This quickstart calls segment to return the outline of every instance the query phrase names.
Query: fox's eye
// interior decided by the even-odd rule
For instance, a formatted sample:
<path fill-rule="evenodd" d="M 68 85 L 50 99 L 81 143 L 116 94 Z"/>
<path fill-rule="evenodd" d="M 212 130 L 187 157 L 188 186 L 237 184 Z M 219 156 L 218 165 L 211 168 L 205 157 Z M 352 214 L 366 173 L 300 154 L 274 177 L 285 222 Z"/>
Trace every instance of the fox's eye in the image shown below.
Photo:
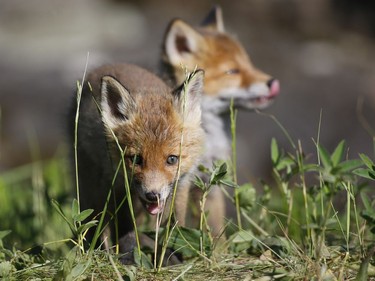
<path fill-rule="evenodd" d="M 143 160 L 142 156 L 138 155 L 132 155 L 130 156 L 129 157 L 129 158 L 134 165 L 141 165 L 143 164 Z"/>
<path fill-rule="evenodd" d="M 234 69 L 230 69 L 226 71 L 225 70 L 225 74 L 232 75 L 241 73 L 240 72 L 240 70 L 236 68 L 232 68 Z"/>
<path fill-rule="evenodd" d="M 166 161 L 168 165 L 173 165 L 177 164 L 178 160 L 178 156 L 174 155 L 170 155 L 169 157 L 168 155 L 167 161 Z"/>

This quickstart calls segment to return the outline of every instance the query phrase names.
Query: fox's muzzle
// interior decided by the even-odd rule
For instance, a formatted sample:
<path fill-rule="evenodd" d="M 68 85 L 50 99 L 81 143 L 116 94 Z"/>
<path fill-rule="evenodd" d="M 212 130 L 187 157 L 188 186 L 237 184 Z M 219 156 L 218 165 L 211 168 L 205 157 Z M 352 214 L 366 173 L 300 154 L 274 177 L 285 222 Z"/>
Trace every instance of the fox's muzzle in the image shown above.
<path fill-rule="evenodd" d="M 169 195 L 169 192 L 165 192 L 163 189 L 161 193 L 153 191 L 152 191 L 141 194 L 140 197 L 142 203 L 145 208 L 151 215 L 155 215 L 161 213 L 164 209 L 166 200 Z"/>

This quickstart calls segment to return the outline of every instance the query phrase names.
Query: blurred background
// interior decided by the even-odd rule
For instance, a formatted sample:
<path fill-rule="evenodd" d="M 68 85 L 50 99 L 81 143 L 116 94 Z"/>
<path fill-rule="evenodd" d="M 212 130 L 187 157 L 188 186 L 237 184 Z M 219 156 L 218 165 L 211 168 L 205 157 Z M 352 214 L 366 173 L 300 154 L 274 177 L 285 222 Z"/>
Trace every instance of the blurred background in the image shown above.
<path fill-rule="evenodd" d="M 32 1 L 14 0 L 1 0 L 0 8 L 0 173 L 27 164 L 35 158 L 48 159 L 56 155 L 64 143 L 65 114 L 77 81 L 83 75 L 87 55 L 89 51 L 88 67 L 91 69 L 104 63 L 117 62 L 129 62 L 138 64 L 157 73 L 163 35 L 170 20 L 179 17 L 193 25 L 198 25 L 215 3 L 222 6 L 226 29 L 243 43 L 253 62 L 258 67 L 281 81 L 281 94 L 275 102 L 266 112 L 275 116 L 283 124 L 294 140 L 300 140 L 306 154 L 315 153 L 313 138 L 317 139 L 320 115 L 322 111 L 320 142 L 331 151 L 343 139 L 347 140 L 349 158 L 356 158 L 359 152 L 373 156 L 372 130 L 375 126 L 374 118 L 375 104 L 375 2 L 371 0 L 317 0 L 313 1 L 293 0 L 270 0 L 212 1 L 195 0 L 185 1 L 151 0 L 124 1 L 96 0 L 36 0 Z M 238 112 L 238 167 L 240 180 L 256 183 L 259 178 L 267 178 L 270 174 L 270 161 L 269 150 L 271 138 L 275 137 L 285 150 L 292 150 L 287 140 L 278 126 L 267 116 L 249 112 Z"/>

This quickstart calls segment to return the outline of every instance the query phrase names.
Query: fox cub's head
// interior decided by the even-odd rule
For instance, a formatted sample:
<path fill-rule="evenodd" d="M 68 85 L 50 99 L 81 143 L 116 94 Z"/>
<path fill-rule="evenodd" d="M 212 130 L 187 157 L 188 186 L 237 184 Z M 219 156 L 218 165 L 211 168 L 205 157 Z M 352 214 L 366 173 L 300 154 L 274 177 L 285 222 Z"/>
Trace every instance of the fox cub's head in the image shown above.
<path fill-rule="evenodd" d="M 159 78 L 156 85 L 152 87 L 148 86 L 142 88 L 142 79 L 149 79 L 149 77 L 140 77 L 139 90 L 127 91 L 126 76 L 121 82 L 110 76 L 103 76 L 101 86 L 101 102 L 102 116 L 115 165 L 121 160 L 118 144 L 125 153 L 124 158 L 131 190 L 137 194 L 147 211 L 151 214 L 160 213 L 164 208 L 167 199 L 171 194 L 177 178 L 178 167 L 180 167 L 180 181 L 187 177 L 195 167 L 200 156 L 204 139 L 204 133 L 201 127 L 201 115 L 200 102 L 203 85 L 203 71 L 199 70 L 189 75 L 182 86 L 172 92 Z"/>
<path fill-rule="evenodd" d="M 219 7 L 215 7 L 210 13 L 199 28 L 195 28 L 179 19 L 173 20 L 169 25 L 164 38 L 163 55 L 163 60 L 171 69 L 177 82 L 180 82 L 183 78 L 183 66 L 190 70 L 196 67 L 204 69 L 205 73 L 205 78 L 203 108 L 219 112 L 228 110 L 231 98 L 233 98 L 235 106 L 247 109 L 261 109 L 267 107 L 274 98 L 279 92 L 279 82 L 256 68 L 252 64 L 246 52 L 240 43 L 225 32 L 224 27 L 221 10 Z"/>

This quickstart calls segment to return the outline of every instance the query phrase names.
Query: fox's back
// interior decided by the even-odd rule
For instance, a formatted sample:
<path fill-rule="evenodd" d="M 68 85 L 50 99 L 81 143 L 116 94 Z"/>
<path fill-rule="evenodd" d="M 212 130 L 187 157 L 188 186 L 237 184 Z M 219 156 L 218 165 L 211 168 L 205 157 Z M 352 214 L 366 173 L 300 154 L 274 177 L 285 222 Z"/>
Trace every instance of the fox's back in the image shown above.
<path fill-rule="evenodd" d="M 94 95 L 96 96 L 100 95 L 100 85 L 102 77 L 106 75 L 111 76 L 120 82 L 121 84 L 126 85 L 126 89 L 134 96 L 142 92 L 145 93 L 158 93 L 158 95 L 164 95 L 170 92 L 170 90 L 161 79 L 149 72 L 135 65 L 129 64 L 116 64 L 112 65 L 105 65 L 98 68 L 94 71 L 90 73 L 87 78 L 87 82 L 89 82 L 92 88 Z"/>

